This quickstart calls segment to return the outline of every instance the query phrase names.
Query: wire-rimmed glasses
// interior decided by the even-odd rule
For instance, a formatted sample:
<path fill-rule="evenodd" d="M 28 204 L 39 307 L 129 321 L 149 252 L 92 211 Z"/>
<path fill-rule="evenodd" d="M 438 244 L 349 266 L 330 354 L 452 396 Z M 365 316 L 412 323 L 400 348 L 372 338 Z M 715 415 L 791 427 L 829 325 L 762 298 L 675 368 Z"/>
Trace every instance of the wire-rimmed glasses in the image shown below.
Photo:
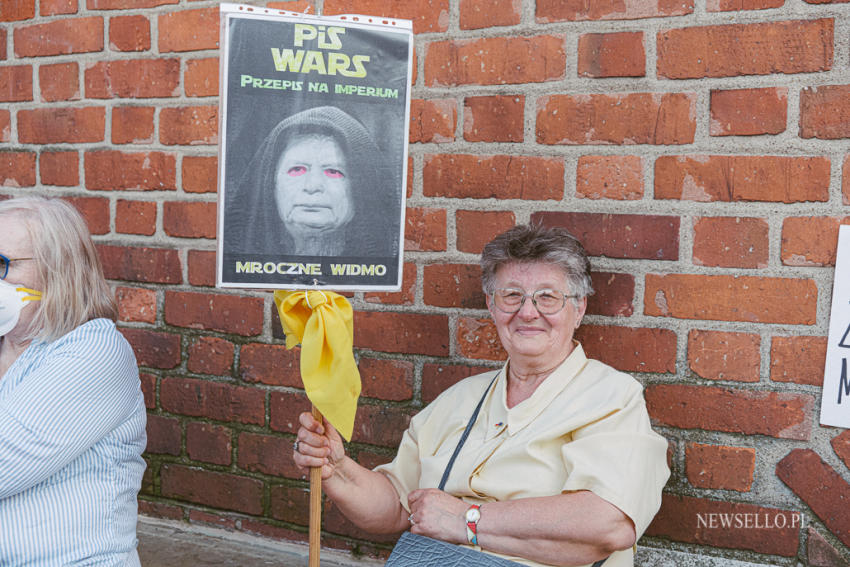
<path fill-rule="evenodd" d="M 576 299 L 578 295 L 568 295 L 560 291 L 546 288 L 537 290 L 531 293 L 526 293 L 523 289 L 511 288 L 500 288 L 492 292 L 493 302 L 498 309 L 506 313 L 517 313 L 525 303 L 526 298 L 531 298 L 532 303 L 541 314 L 550 315 L 557 313 L 564 308 L 567 299 Z"/>

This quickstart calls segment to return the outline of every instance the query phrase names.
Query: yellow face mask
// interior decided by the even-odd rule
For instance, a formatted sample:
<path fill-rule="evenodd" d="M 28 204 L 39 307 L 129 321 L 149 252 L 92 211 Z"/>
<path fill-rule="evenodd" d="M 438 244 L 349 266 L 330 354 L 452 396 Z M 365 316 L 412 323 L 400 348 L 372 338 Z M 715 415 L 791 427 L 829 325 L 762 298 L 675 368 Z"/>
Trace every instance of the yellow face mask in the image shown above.
<path fill-rule="evenodd" d="M 42 299 L 42 292 L 23 287 L 15 286 L 0 279 L 0 336 L 4 336 L 13 330 L 17 324 L 22 310 L 30 301 L 38 301 Z"/>

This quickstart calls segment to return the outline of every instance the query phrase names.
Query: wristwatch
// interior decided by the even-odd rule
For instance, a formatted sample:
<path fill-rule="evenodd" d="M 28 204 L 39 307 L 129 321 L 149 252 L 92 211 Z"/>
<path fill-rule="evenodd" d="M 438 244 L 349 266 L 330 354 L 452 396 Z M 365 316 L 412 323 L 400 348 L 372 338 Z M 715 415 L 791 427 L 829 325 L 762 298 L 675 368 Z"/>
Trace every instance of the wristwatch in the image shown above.
<path fill-rule="evenodd" d="M 465 515 L 468 542 L 472 545 L 478 545 L 477 534 L 478 520 L 479 522 L 481 516 L 479 508 L 479 505 L 471 505 Z"/>

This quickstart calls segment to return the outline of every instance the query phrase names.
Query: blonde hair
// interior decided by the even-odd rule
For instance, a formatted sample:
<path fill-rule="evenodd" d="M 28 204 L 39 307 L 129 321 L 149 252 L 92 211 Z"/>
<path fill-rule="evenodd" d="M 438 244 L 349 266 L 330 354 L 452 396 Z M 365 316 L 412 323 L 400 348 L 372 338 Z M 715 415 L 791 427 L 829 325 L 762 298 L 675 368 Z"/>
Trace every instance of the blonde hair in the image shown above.
<path fill-rule="evenodd" d="M 38 338 L 49 342 L 57 339 L 90 320 L 103 317 L 115 320 L 117 316 L 117 308 L 110 288 L 104 277 L 100 260 L 84 219 L 75 208 L 63 200 L 38 197 L 22 197 L 0 202 L 0 216 L 15 215 L 24 221 L 33 245 L 33 256 L 41 282 L 42 300 L 37 303 L 37 311 L 29 330 L 29 338 Z"/>

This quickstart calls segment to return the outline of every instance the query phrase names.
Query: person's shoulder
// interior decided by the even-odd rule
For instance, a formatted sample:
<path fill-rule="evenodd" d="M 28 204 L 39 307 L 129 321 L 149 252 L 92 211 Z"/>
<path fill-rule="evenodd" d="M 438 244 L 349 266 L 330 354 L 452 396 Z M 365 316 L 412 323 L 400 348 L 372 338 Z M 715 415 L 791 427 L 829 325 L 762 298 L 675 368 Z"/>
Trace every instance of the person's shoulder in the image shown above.
<path fill-rule="evenodd" d="M 132 353 L 132 348 L 112 320 L 104 318 L 95 318 L 84 323 L 48 345 L 53 350 L 74 351 L 91 358 L 102 356 L 106 353 L 125 356 Z"/>
<path fill-rule="evenodd" d="M 593 385 L 594 388 L 609 390 L 612 392 L 617 392 L 627 397 L 641 394 L 643 390 L 643 385 L 636 379 L 631 374 L 618 370 L 607 364 L 598 360 L 588 358 L 585 367 L 581 373 L 587 382 Z"/>

